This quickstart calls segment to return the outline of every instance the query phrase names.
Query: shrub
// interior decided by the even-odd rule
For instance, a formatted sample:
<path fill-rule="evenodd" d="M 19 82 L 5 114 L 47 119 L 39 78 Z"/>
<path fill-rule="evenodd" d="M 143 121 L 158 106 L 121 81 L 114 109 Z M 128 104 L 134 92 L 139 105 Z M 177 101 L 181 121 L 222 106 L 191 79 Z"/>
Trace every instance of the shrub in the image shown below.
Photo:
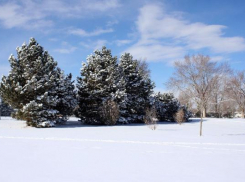
<path fill-rule="evenodd" d="M 173 122 L 175 121 L 174 116 L 176 114 L 180 107 L 180 104 L 178 100 L 176 99 L 172 93 L 162 93 L 164 94 L 159 93 L 154 96 L 155 98 L 155 104 L 157 115 L 158 120 L 161 121 L 168 121 Z"/>
<path fill-rule="evenodd" d="M 182 123 L 186 121 L 185 113 L 183 108 L 179 109 L 177 113 L 176 113 L 174 117 L 176 122 L 180 124 L 181 126 Z"/>
<path fill-rule="evenodd" d="M 119 118 L 119 109 L 118 105 L 115 101 L 109 100 L 108 100 L 104 102 L 102 107 L 101 110 L 101 116 L 102 120 L 105 125 L 115 125 L 117 122 Z"/>
<path fill-rule="evenodd" d="M 155 130 L 156 130 L 157 120 L 156 111 L 155 107 L 151 107 L 151 108 L 148 107 L 147 109 L 146 107 L 144 119 L 145 124 L 147 124 L 150 129 Z"/>

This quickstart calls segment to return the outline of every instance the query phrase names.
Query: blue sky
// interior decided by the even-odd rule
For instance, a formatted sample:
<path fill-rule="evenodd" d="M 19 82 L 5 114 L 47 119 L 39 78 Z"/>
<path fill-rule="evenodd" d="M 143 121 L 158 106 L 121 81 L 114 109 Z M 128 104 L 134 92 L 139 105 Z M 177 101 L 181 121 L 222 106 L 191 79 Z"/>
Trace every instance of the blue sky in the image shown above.
<path fill-rule="evenodd" d="M 173 0 L 169 1 L 151 0 L 76 0 L 69 1 L 47 0 L 28 0 L 10 1 L 0 0 L 0 75 L 6 75 L 10 69 L 9 66 L 8 57 L 12 54 L 16 55 L 16 47 L 21 46 L 23 42 L 28 43 L 30 37 L 36 38 L 37 42 L 45 48 L 58 63 L 59 65 L 67 74 L 72 72 L 74 80 L 80 73 L 81 63 L 85 61 L 88 55 L 92 53 L 95 49 L 101 48 L 103 45 L 112 50 L 112 54 L 119 57 L 123 52 L 130 52 L 136 59 L 143 59 L 147 61 L 151 70 L 151 77 L 156 85 L 155 91 L 166 91 L 164 84 L 173 73 L 173 68 L 172 63 L 177 60 L 181 60 L 186 55 L 199 54 L 209 55 L 213 61 L 223 62 L 224 61 L 229 62 L 232 68 L 236 70 L 245 70 L 245 1 L 241 0 L 207 0 L 203 1 L 191 0 Z"/>

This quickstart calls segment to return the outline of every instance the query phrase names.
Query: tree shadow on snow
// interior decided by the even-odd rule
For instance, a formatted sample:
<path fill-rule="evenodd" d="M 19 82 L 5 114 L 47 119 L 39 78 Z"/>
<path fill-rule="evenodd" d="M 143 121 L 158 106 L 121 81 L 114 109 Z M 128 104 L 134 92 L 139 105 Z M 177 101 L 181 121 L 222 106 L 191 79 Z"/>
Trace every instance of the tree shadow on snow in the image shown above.
<path fill-rule="evenodd" d="M 58 125 L 57 125 L 53 128 L 73 128 L 88 127 L 95 127 L 93 125 L 89 125 L 83 124 L 79 121 L 67 121 L 66 123 Z"/>
<path fill-rule="evenodd" d="M 143 123 L 135 123 L 125 124 L 109 125 L 95 125 L 83 124 L 82 122 L 78 121 L 70 121 L 68 120 L 65 124 L 57 125 L 53 128 L 75 128 L 90 127 L 125 127 L 125 126 L 130 127 L 139 126 L 137 127 L 141 126 L 144 127 L 147 125 Z"/>
<path fill-rule="evenodd" d="M 174 125 L 179 124 L 177 122 L 167 121 L 159 121 L 158 120 L 157 125 Z"/>
<path fill-rule="evenodd" d="M 53 128 L 75 128 L 90 127 L 114 127 L 129 126 L 146 126 L 145 124 L 141 123 L 124 124 L 112 125 L 93 125 L 85 124 L 79 121 L 70 121 L 68 120 L 65 124 L 57 125 Z"/>
<path fill-rule="evenodd" d="M 239 134 L 226 134 L 229 136 L 245 136 L 245 133 L 241 133 Z"/>
<path fill-rule="evenodd" d="M 95 125 L 83 124 L 83 123 L 79 121 L 69 120 L 65 124 L 57 125 L 53 128 L 74 128 L 91 127 L 122 127 L 126 126 L 131 127 L 137 126 L 137 127 L 141 126 L 143 127 L 147 126 L 146 124 L 142 123 L 138 123 L 122 124 L 114 125 L 110 126 L 104 125 Z M 157 122 L 157 125 L 180 125 L 176 122 L 164 121 L 161 121 Z M 199 118 L 193 118 L 188 121 L 182 124 L 190 124 L 200 122 L 201 119 Z M 207 120 L 203 119 L 203 123 L 204 122 Z"/>
<path fill-rule="evenodd" d="M 192 119 L 188 119 L 190 120 L 184 123 L 191 123 L 189 124 L 194 123 L 195 123 L 199 122 L 200 124 L 201 118 L 190 118 Z M 208 120 L 204 118 L 203 117 L 203 122 L 206 122 Z"/>
<path fill-rule="evenodd" d="M 201 118 L 190 118 L 192 119 L 188 119 L 190 120 L 183 123 L 181 124 L 190 124 L 199 123 L 201 120 Z M 180 124 L 176 122 L 166 121 L 160 121 L 156 124 L 163 125 L 175 125 L 175 124 L 179 125 Z M 207 120 L 208 119 L 203 119 L 203 122 L 206 122 Z"/>

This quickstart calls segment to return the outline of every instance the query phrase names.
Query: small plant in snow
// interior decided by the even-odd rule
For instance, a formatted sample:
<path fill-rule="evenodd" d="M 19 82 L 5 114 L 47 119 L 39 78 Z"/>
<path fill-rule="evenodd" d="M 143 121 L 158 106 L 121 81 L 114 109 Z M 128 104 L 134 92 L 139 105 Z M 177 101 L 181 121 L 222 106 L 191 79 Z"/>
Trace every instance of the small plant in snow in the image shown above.
<path fill-rule="evenodd" d="M 157 124 L 156 110 L 155 107 L 151 107 L 151 108 L 148 107 L 147 109 L 146 107 L 144 119 L 145 124 L 147 124 L 150 129 L 155 130 L 156 130 Z"/>
<path fill-rule="evenodd" d="M 174 117 L 176 122 L 180 124 L 180 125 L 184 122 L 186 121 L 184 109 L 182 108 L 180 109 L 179 109 L 177 113 L 176 113 Z"/>

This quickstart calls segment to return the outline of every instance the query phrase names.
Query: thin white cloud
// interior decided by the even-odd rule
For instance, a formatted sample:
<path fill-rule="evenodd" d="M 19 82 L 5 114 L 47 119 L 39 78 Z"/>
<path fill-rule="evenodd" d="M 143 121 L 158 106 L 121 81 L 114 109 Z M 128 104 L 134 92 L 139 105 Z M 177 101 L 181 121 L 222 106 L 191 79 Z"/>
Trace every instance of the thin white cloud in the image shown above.
<path fill-rule="evenodd" d="M 49 38 L 48 40 L 52 42 L 56 42 L 60 40 L 56 38 Z"/>
<path fill-rule="evenodd" d="M 165 59 L 175 59 L 179 58 L 179 56 L 183 57 L 187 52 L 187 50 L 197 51 L 204 48 L 209 50 L 214 53 L 230 53 L 237 52 L 245 50 L 245 39 L 242 37 L 226 37 L 224 33 L 225 26 L 221 25 L 209 25 L 202 23 L 198 22 L 192 23 L 184 19 L 179 15 L 169 14 L 165 12 L 161 6 L 157 5 L 147 5 L 140 9 L 140 13 L 136 22 L 137 30 L 140 36 L 138 42 L 127 50 L 128 51 L 139 56 L 146 57 L 150 61 L 162 61 Z"/>
<path fill-rule="evenodd" d="M 73 47 L 69 48 L 65 48 L 55 49 L 54 52 L 57 52 L 63 54 L 69 54 L 73 52 L 77 49 L 76 47 Z"/>
<path fill-rule="evenodd" d="M 47 16 L 51 15 L 51 12 L 47 12 L 45 9 L 47 1 L 44 1 L 41 5 L 37 2 L 30 0 L 26 0 L 24 1 L 19 1 L 18 3 L 14 1 L 4 4 L 0 4 L 0 20 L 5 28 L 11 28 L 18 27 L 26 29 L 31 29 L 35 28 L 48 27 L 53 26 L 53 21 L 46 18 Z M 55 12 L 56 8 L 55 10 L 55 7 L 53 12 Z"/>
<path fill-rule="evenodd" d="M 69 48 L 65 48 L 55 49 L 54 52 L 57 52 L 63 54 L 69 54 L 73 52 L 77 49 L 76 47 L 73 47 Z"/>
<path fill-rule="evenodd" d="M 55 0 L 43 0 L 40 4 L 40 1 L 28 0 L 23 1 L 13 1 L 0 3 L 0 23 L 7 29 L 16 27 L 20 28 L 29 29 L 44 27 L 49 27 L 54 25 L 53 18 L 55 16 L 59 18 L 62 17 L 66 18 L 73 17 L 88 17 L 88 15 L 94 16 L 95 10 L 97 14 L 102 13 L 107 13 L 121 6 L 119 0 L 85 0 L 81 1 L 79 0 L 71 1 L 59 0 L 61 1 Z"/>
<path fill-rule="evenodd" d="M 77 51 L 77 47 L 72 46 L 67 42 L 63 41 L 62 43 L 61 41 L 61 48 L 55 49 L 54 52 L 57 52 L 63 54 L 69 54 L 75 51 L 76 49 Z"/>
<path fill-rule="evenodd" d="M 98 0 L 100 1 L 96 0 L 91 0 L 86 2 L 89 2 L 85 4 L 86 8 L 87 9 L 99 11 L 108 11 L 106 10 L 117 8 L 121 6 L 120 2 L 118 1 L 120 0 Z"/>
<path fill-rule="evenodd" d="M 24 8 L 21 6 L 17 4 L 12 3 L 8 3 L 1 6 L 0 4 L 0 20 L 6 29 L 7 28 L 20 27 L 28 29 L 29 28 L 38 28 L 43 26 L 47 26 L 45 27 L 52 25 L 52 22 L 47 20 L 43 20 L 44 16 L 39 13 L 31 13 L 31 11 L 29 12 L 33 4 L 29 3 L 28 7 Z"/>
<path fill-rule="evenodd" d="M 83 47 L 87 49 L 91 49 L 93 46 L 91 48 L 91 42 L 80 42 L 79 44 Z"/>
<path fill-rule="evenodd" d="M 130 52 L 135 58 L 140 59 L 144 59 L 148 61 L 156 61 L 175 60 L 181 58 L 185 53 L 185 51 L 183 47 L 179 46 L 166 46 L 159 44 L 152 44 L 148 45 L 142 44 L 135 44 L 125 51 L 126 52 Z"/>
<path fill-rule="evenodd" d="M 102 34 L 109 33 L 113 32 L 114 30 L 111 28 L 107 29 L 97 29 L 91 32 L 88 32 L 82 29 L 70 29 L 68 32 L 71 34 L 80 36 L 85 37 L 97 36 Z"/>
<path fill-rule="evenodd" d="M 117 46 L 127 45 L 125 44 L 129 44 L 133 41 L 131 40 L 129 40 L 125 39 L 127 40 L 117 40 L 114 42 L 118 45 Z"/>
<path fill-rule="evenodd" d="M 108 41 L 107 40 L 99 39 L 100 40 L 92 41 L 84 42 L 80 42 L 80 45 L 87 49 L 93 49 L 91 50 L 101 49 L 102 47 L 107 45 L 108 43 Z"/>
<path fill-rule="evenodd" d="M 114 21 L 108 21 L 106 25 L 108 27 L 110 27 L 114 25 L 120 23 L 116 20 L 112 20 Z"/>
<path fill-rule="evenodd" d="M 107 42 L 107 40 L 97 40 L 94 46 L 94 49 L 100 49 L 104 46 L 106 46 Z"/>
<path fill-rule="evenodd" d="M 219 62 L 224 60 L 225 58 L 221 56 L 213 56 L 212 58 L 211 56 L 211 61 L 215 62 Z"/>

